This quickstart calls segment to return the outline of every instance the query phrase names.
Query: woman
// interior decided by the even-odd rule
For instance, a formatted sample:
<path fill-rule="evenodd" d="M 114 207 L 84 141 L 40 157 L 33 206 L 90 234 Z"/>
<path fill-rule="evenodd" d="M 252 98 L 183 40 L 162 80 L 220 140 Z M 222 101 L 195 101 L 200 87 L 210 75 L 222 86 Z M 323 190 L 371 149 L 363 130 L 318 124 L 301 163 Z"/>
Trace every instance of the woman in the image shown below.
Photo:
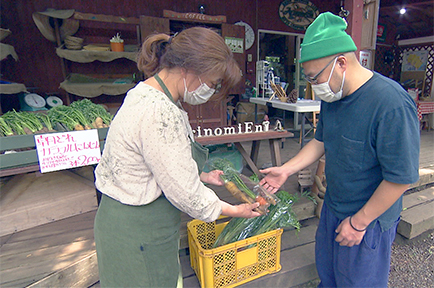
<path fill-rule="evenodd" d="M 216 185 L 224 185 L 220 178 L 221 171 L 201 172 L 207 154 L 194 140 L 187 114 L 179 104 L 181 100 L 192 105 L 203 104 L 216 94 L 215 98 L 220 98 L 240 80 L 240 70 L 230 50 L 221 36 L 207 28 L 196 27 L 187 29 L 172 37 L 165 34 L 152 35 L 145 40 L 138 58 L 138 68 L 148 76 L 152 76 L 129 91 L 109 130 L 102 158 L 95 171 L 97 189 L 103 193 L 95 221 L 95 237 L 101 287 L 182 287 L 178 253 L 179 245 L 180 210 L 202 221 L 214 221 L 221 215 L 250 218 L 260 215 L 253 211 L 260 203 L 233 206 L 220 200 L 212 190 L 204 186 L 203 182 Z M 215 92 L 221 86 L 221 92 Z"/>

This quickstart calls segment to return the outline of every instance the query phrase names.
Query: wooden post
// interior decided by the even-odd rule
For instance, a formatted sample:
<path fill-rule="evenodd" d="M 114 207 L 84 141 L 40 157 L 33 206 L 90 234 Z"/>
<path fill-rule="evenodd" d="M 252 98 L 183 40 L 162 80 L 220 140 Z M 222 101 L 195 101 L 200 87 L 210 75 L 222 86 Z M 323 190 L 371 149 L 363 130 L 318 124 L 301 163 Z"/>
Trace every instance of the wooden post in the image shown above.
<path fill-rule="evenodd" d="M 60 47 L 62 43 L 61 44 L 61 39 L 59 25 L 59 20 L 55 18 L 53 19 L 54 24 L 56 41 L 57 47 Z M 66 74 L 65 64 L 62 58 L 61 61 L 61 66 L 63 78 L 65 79 L 67 75 Z"/>
<path fill-rule="evenodd" d="M 345 0 L 344 5 L 345 5 L 345 9 L 351 11 L 347 19 L 348 24 L 347 33 L 351 36 L 357 47 L 356 55 L 359 59 L 361 42 L 362 36 L 363 10 L 364 0 Z"/>

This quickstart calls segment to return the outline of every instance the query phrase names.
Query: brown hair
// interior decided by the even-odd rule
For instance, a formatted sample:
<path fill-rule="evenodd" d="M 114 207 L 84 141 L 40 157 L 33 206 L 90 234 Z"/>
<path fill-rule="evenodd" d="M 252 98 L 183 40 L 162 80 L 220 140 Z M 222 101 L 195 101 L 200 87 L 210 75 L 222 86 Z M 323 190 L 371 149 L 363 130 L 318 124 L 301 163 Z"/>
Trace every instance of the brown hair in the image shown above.
<path fill-rule="evenodd" d="M 171 38 L 166 34 L 162 33 L 150 35 L 145 39 L 138 56 L 137 66 L 140 71 L 144 72 L 147 77 L 152 76 L 164 68 L 168 68 L 181 67 L 199 74 L 208 75 L 222 75 L 222 87 L 220 95 L 225 94 L 232 87 L 240 81 L 241 77 L 241 71 L 236 61 L 233 56 L 232 52 L 226 44 L 223 38 L 217 33 L 210 29 L 202 27 L 193 27 L 182 31 Z"/>

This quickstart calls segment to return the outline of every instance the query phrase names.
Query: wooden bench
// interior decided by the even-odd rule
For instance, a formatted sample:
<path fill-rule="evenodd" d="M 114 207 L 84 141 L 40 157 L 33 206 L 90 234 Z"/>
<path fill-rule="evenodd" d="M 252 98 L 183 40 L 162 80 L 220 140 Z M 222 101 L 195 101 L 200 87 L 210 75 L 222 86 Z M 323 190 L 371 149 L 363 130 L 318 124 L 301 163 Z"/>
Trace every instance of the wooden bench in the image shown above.
<path fill-rule="evenodd" d="M 269 140 L 271 159 L 273 166 L 281 166 L 280 144 L 282 143 L 282 139 L 294 137 L 294 133 L 284 130 L 282 131 L 272 131 L 252 133 L 229 134 L 218 136 L 208 136 L 196 137 L 195 140 L 202 145 L 235 143 L 234 144 L 245 160 L 253 172 L 257 175 L 261 175 L 256 165 L 260 146 L 260 140 Z M 250 156 L 246 151 L 241 144 L 241 142 L 252 141 L 252 146 Z"/>

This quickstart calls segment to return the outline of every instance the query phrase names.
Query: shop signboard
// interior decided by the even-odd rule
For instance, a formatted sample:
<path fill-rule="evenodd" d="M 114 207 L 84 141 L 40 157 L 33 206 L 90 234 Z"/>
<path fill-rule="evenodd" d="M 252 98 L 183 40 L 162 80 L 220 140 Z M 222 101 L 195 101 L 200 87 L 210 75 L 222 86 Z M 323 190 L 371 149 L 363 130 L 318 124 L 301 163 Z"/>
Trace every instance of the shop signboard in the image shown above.
<path fill-rule="evenodd" d="M 378 42 L 382 42 L 384 43 L 386 41 L 387 31 L 386 25 L 379 23 L 378 22 L 377 29 L 377 40 Z"/>

